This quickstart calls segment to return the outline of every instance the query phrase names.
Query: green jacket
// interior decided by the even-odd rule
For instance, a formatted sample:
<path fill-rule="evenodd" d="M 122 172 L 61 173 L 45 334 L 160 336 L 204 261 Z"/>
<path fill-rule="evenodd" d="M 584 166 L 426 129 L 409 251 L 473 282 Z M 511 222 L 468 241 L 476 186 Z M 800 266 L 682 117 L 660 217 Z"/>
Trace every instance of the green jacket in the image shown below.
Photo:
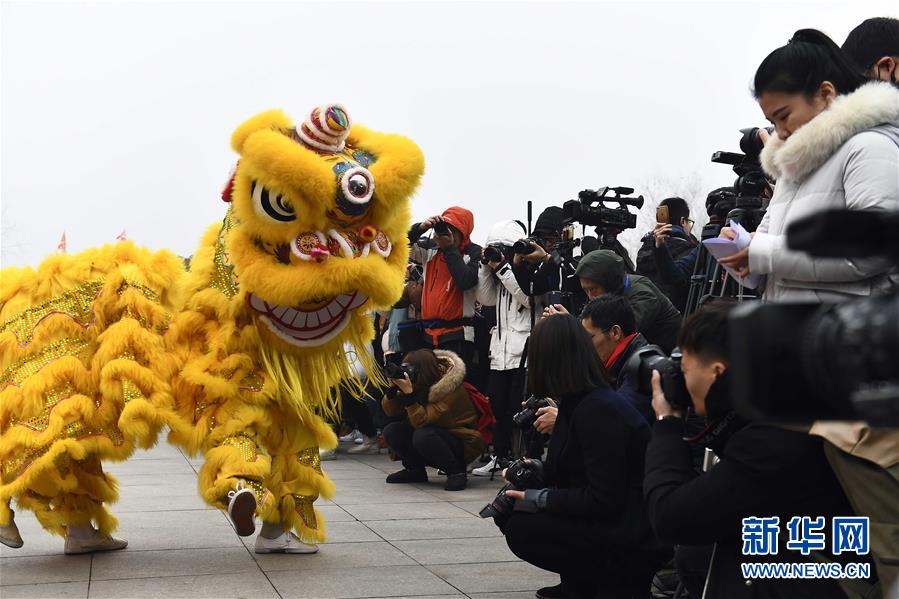
<path fill-rule="evenodd" d="M 597 283 L 608 293 L 619 293 L 627 299 L 635 314 L 637 329 L 650 343 L 658 345 L 666 352 L 670 352 L 677 344 L 677 338 L 682 322 L 682 316 L 667 297 L 646 277 L 626 273 L 623 259 L 617 254 L 609 250 L 595 250 L 581 258 L 576 271 L 577 276 L 592 280 Z"/>

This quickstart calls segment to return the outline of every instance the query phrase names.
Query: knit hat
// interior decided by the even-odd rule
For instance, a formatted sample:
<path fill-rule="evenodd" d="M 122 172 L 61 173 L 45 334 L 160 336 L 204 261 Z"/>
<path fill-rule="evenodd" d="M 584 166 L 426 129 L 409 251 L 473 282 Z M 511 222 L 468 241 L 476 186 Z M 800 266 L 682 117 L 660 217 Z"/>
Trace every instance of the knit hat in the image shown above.
<path fill-rule="evenodd" d="M 550 206 L 541 212 L 537 219 L 536 223 L 533 230 L 533 235 L 539 237 L 549 237 L 558 236 L 563 228 L 566 217 L 563 208 L 556 206 Z"/>
<path fill-rule="evenodd" d="M 626 275 L 626 270 L 622 257 L 610 250 L 595 250 L 582 257 L 576 269 L 576 275 L 590 280 L 598 284 L 608 293 L 618 292 L 623 288 Z"/>

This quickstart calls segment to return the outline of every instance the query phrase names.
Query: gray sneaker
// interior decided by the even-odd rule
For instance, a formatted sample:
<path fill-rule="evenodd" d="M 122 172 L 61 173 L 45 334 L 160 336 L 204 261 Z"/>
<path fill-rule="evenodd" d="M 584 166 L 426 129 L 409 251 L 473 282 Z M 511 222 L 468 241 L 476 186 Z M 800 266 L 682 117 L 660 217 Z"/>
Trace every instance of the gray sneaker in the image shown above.
<path fill-rule="evenodd" d="M 14 519 L 15 514 L 14 510 L 10 510 L 11 516 L 9 524 L 0 526 L 0 543 L 15 549 L 22 547 L 24 544 Z"/>
<path fill-rule="evenodd" d="M 86 539 L 82 539 L 66 535 L 64 552 L 68 555 L 73 555 L 100 552 L 121 550 L 126 548 L 129 543 L 125 540 L 117 539 L 109 535 L 101 536 L 97 530 L 94 536 Z"/>

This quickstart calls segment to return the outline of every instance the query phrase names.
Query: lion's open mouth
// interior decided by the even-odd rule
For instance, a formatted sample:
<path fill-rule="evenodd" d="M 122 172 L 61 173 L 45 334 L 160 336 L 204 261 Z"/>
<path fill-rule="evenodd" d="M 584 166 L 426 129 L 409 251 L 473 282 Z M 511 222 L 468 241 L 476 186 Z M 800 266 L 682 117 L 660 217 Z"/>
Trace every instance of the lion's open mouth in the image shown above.
<path fill-rule="evenodd" d="M 349 321 L 352 311 L 365 303 L 368 297 L 358 292 L 337 295 L 325 301 L 324 305 L 306 308 L 301 306 L 287 307 L 268 303 L 252 293 L 248 294 L 248 301 L 251 308 L 259 314 L 259 318 L 272 332 L 289 344 L 302 347 L 317 346 L 330 340 L 340 333 Z"/>

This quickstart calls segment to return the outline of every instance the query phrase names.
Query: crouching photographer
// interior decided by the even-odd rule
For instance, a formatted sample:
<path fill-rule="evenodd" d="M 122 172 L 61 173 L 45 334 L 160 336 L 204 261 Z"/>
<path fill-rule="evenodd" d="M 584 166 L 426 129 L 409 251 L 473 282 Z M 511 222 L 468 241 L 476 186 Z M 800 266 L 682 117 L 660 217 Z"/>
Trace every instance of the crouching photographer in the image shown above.
<path fill-rule="evenodd" d="M 650 553 L 657 545 L 648 526 L 642 495 L 644 453 L 651 433 L 646 422 L 633 406 L 610 389 L 595 350 L 579 321 L 570 315 L 556 315 L 542 319 L 532 331 L 528 353 L 528 381 L 535 396 L 554 398 L 560 406 L 544 464 L 534 460 L 513 463 L 504 475 L 514 487 L 502 491 L 503 496 L 514 500 L 513 507 L 482 515 L 493 515 L 514 554 L 540 568 L 561 574 L 561 584 L 539 590 L 537 597 L 647 597 L 656 561 Z M 504 504 L 501 496 L 490 505 Z"/>
<path fill-rule="evenodd" d="M 464 385 L 465 367 L 461 359 L 451 351 L 422 349 L 408 353 L 400 366 L 389 364 L 386 373 L 391 386 L 381 404 L 388 417 L 405 416 L 403 420 L 388 424 L 383 432 L 386 443 L 402 460 L 403 470 L 388 475 L 386 483 L 405 483 L 428 482 L 426 466 L 431 466 L 447 472 L 446 491 L 464 490 L 467 484 L 467 464 L 479 456 L 484 449 L 484 443 L 478 428 L 479 416 Z"/>
<path fill-rule="evenodd" d="M 746 545 L 741 539 L 744 518 L 778 517 L 782 528 L 795 516 L 824 517 L 829 526 L 832 516 L 853 515 L 850 506 L 826 460 L 820 439 L 767 424 L 743 421 L 732 409 L 728 364 L 728 316 L 733 305 L 723 301 L 702 307 L 685 322 L 680 338 L 682 381 L 674 370 L 666 367 L 664 378 L 653 368 L 643 370 L 644 377 L 652 376 L 653 405 L 657 418 L 647 452 L 644 488 L 651 524 L 661 541 L 688 546 L 716 544 L 705 585 L 707 598 L 767 597 L 845 597 L 835 581 L 819 579 L 744 579 L 741 562 L 834 560 L 824 554 L 807 557 L 779 546 L 775 536 L 773 554 L 743 556 Z M 707 472 L 697 474 L 690 453 L 691 441 L 712 449 L 721 460 Z M 708 420 L 708 429 L 692 440 L 685 439 L 684 406 L 691 403 L 696 413 Z M 688 586 L 692 596 L 702 594 L 703 580 Z M 786 530 L 779 530 L 781 543 L 788 538 Z"/>

